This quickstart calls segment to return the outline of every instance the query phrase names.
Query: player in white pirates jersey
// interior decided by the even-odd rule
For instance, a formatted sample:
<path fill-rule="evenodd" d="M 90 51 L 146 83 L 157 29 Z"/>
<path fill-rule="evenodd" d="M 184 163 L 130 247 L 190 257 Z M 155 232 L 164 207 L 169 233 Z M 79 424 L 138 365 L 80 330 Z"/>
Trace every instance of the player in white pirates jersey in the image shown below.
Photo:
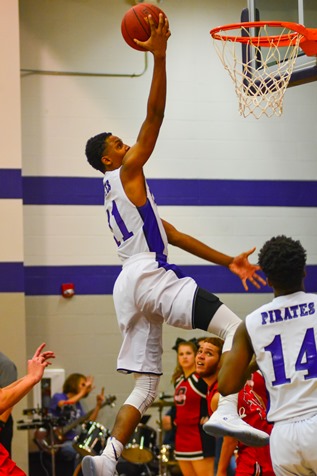
<path fill-rule="evenodd" d="M 123 339 L 117 366 L 119 371 L 135 374 L 135 385 L 133 391 L 120 409 L 105 449 L 100 456 L 85 456 L 82 465 L 84 476 L 110 476 L 114 474 L 117 461 L 144 413 L 155 398 L 162 369 L 161 363 L 162 351 L 162 322 L 187 329 L 200 328 L 213 333 L 224 339 L 226 348 L 230 349 L 234 332 L 241 320 L 214 295 L 199 288 L 192 278 L 184 276 L 178 268 L 167 261 L 167 243 L 172 244 L 206 260 L 227 267 L 240 277 L 247 291 L 247 279 L 257 287 L 266 282 L 256 273 L 259 267 L 249 264 L 248 257 L 254 249 L 233 258 L 211 248 L 190 236 L 180 232 L 159 217 L 155 203 L 146 184 L 143 168 L 153 151 L 164 116 L 166 97 L 166 47 L 170 33 L 167 19 L 161 14 L 157 28 L 150 15 L 148 19 L 151 29 L 151 36 L 149 40 L 137 43 L 153 54 L 154 60 L 153 74 L 147 106 L 147 114 L 134 145 L 130 147 L 119 138 L 111 133 L 104 132 L 88 140 L 86 147 L 86 154 L 90 164 L 104 174 L 105 203 L 109 225 L 113 233 L 123 265 L 122 270 L 116 281 L 113 293 L 116 312 Z M 218 425 L 227 427 L 229 407 L 232 414 L 231 423 L 235 422 L 236 438 L 259 446 L 267 443 L 268 435 L 250 427 L 239 418 L 237 412 L 237 397 L 224 404 L 223 416 L 220 411 Z"/>
<path fill-rule="evenodd" d="M 288 475 L 317 475 L 317 456 L 316 452 L 317 420 L 317 295 L 304 292 L 306 253 L 300 242 L 282 235 L 273 238 L 264 244 L 259 253 L 259 264 L 267 277 L 268 283 L 274 290 L 274 298 L 272 302 L 261 307 L 246 317 L 245 322 L 241 323 L 236 332 L 231 351 L 226 354 L 218 379 L 220 392 L 224 395 L 237 392 L 245 384 L 247 368 L 254 352 L 258 366 L 263 374 L 269 397 L 268 420 L 274 424 L 270 440 L 270 448 L 274 472 L 277 476 Z"/>

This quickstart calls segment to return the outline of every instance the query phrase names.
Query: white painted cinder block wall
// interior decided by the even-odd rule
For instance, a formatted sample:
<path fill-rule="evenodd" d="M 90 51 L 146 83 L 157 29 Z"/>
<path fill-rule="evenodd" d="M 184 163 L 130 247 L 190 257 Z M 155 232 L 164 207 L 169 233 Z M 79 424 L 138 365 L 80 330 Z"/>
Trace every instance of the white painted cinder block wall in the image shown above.
<path fill-rule="evenodd" d="M 20 0 L 21 69 L 29 69 L 115 74 L 141 74 L 140 77 L 100 77 L 36 74 L 21 74 L 23 176 L 99 177 L 85 162 L 84 148 L 87 137 L 108 129 L 122 137 L 126 143 L 133 143 L 144 116 L 152 69 L 152 57 L 144 74 L 144 55 L 129 48 L 121 38 L 120 27 L 121 18 L 130 5 L 126 0 Z M 172 34 L 168 47 L 168 97 L 164 124 L 153 156 L 146 167 L 148 178 L 180 178 L 300 180 L 316 180 L 316 83 L 290 89 L 286 93 L 283 117 L 257 120 L 240 118 L 233 85 L 215 53 L 209 34 L 211 28 L 221 24 L 238 21 L 246 0 L 166 0 L 160 4 L 169 17 Z M 66 300 L 58 296 L 26 296 L 26 336 L 28 353 L 43 340 L 58 354 L 53 367 L 65 369 L 66 375 L 76 371 L 94 375 L 96 388 L 86 401 L 87 410 L 93 406 L 96 393 L 104 385 L 106 393 L 117 394 L 118 404 L 122 403 L 133 383 L 132 377 L 116 374 L 116 357 L 121 340 L 118 330 L 111 296 L 92 296 L 86 295 Z M 299 238 L 308 251 L 308 263 L 317 264 L 315 208 L 253 207 L 164 207 L 160 209 L 162 216 L 184 231 L 229 254 L 236 254 L 257 245 L 258 249 L 267 238 L 282 233 Z M 45 265 L 119 265 L 114 244 L 108 231 L 102 206 L 88 206 L 26 205 L 24 209 L 24 257 L 26 266 Z M 201 332 L 187 332 L 165 327 L 164 335 L 164 373 L 159 390 L 171 393 L 170 377 L 175 364 L 175 353 L 171 348 L 177 336 L 200 336 Z M 271 294 L 250 294 L 242 293 L 219 296 L 241 317 L 260 304 L 270 299 Z M 180 265 L 203 263 L 181 251 L 170 249 L 170 259 Z M 112 426 L 115 410 L 107 408 L 100 414 L 100 422 L 108 427 Z M 154 409 L 151 424 L 156 427 L 157 414 Z"/>
<path fill-rule="evenodd" d="M 20 94 L 19 53 L 19 33 L 18 0 L 0 0 L 0 55 L 2 66 L 2 71 L 0 75 L 0 142 L 1 146 L 0 173 L 9 169 L 21 170 L 22 157 L 21 150 Z M 1 289 L 0 294 L 0 320 L 1 324 L 0 341 L 0 350 L 16 363 L 19 378 L 26 373 L 26 342 L 25 319 L 25 301 L 23 292 L 6 292 Z M 3 199 L 3 189 L 7 188 L 0 178 L 0 220 L 1 224 L 0 241 L 0 264 L 9 262 L 22 263 L 24 251 L 23 240 L 23 206 L 21 194 Z M 27 468 L 27 434 L 15 432 L 15 437 L 13 443 L 13 450 L 16 460 L 22 468 Z M 17 420 L 26 404 L 25 400 L 17 404 L 13 412 L 14 419 Z M 0 274 L 0 281 L 6 280 L 10 281 L 10 277 L 6 276 L 5 269 L 1 267 Z M 17 276 L 22 277 L 23 272 L 22 265 Z M 16 184 L 20 185 L 19 178 Z"/>

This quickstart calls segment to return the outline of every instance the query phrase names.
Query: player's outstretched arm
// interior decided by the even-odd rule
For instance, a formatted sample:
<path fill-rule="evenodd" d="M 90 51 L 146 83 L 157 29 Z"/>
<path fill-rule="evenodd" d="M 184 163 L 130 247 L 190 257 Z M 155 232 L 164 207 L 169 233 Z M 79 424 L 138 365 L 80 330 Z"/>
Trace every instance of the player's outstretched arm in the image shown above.
<path fill-rule="evenodd" d="M 252 265 L 248 260 L 249 255 L 254 252 L 255 248 L 236 257 L 229 256 L 212 248 L 193 237 L 184 233 L 180 232 L 172 225 L 164 220 L 162 220 L 168 239 L 169 244 L 176 246 L 192 254 L 215 264 L 227 267 L 231 271 L 238 276 L 239 276 L 246 291 L 248 290 L 247 281 L 248 279 L 255 287 L 259 288 L 261 284 L 265 285 L 267 283 L 256 272 L 261 268 L 256 265 Z"/>
<path fill-rule="evenodd" d="M 133 177 L 134 170 L 137 172 L 147 161 L 152 153 L 155 146 L 164 117 L 166 101 L 166 90 L 167 86 L 166 69 L 166 56 L 167 42 L 171 34 L 169 28 L 168 20 L 160 13 L 157 27 L 149 14 L 148 19 L 151 29 L 151 36 L 147 41 L 143 42 L 137 41 L 138 44 L 153 54 L 154 63 L 152 79 L 147 104 L 146 117 L 140 129 L 136 142 L 129 150 L 126 154 L 123 161 L 124 172 L 127 173 Z"/>
<path fill-rule="evenodd" d="M 0 414 L 13 406 L 19 401 L 40 381 L 47 366 L 51 364 L 49 360 L 56 357 L 52 351 L 46 351 L 42 352 L 46 344 L 44 343 L 37 348 L 32 358 L 28 360 L 28 371 L 25 376 L 6 387 L 0 389 Z"/>

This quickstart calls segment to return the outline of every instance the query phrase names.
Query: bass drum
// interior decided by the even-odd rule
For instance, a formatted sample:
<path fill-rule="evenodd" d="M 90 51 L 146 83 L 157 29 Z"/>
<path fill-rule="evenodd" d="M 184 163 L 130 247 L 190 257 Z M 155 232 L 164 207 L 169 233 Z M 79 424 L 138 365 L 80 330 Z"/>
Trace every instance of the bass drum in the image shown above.
<path fill-rule="evenodd" d="M 93 456 L 101 454 L 106 445 L 107 440 L 110 435 L 109 430 L 104 427 L 100 424 L 96 422 L 92 421 L 87 421 L 82 426 L 82 430 L 80 434 L 74 438 L 73 446 L 75 450 L 83 456 L 89 455 Z"/>
<path fill-rule="evenodd" d="M 135 430 L 129 442 L 125 447 L 122 453 L 122 457 L 127 461 L 131 463 L 138 464 L 146 464 L 152 461 L 154 457 L 154 453 L 156 444 L 156 431 L 152 428 L 143 424 L 139 424 Z"/>

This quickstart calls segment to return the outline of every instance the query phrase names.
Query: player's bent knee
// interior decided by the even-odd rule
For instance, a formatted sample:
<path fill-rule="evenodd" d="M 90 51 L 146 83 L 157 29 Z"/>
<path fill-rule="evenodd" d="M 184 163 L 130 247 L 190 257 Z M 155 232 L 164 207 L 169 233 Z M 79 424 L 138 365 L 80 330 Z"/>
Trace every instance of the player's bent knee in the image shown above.
<path fill-rule="evenodd" d="M 221 306 L 223 304 L 217 296 L 199 287 L 198 286 L 197 290 L 194 303 L 193 316 L 193 327 L 198 328 L 204 330 L 208 330 L 209 325 L 212 318 L 217 311 Z"/>
<path fill-rule="evenodd" d="M 147 374 L 134 374 L 135 378 L 135 385 L 133 390 L 125 402 L 127 404 L 133 406 L 143 415 L 153 402 L 156 397 L 159 383 L 161 377 L 157 375 Z"/>

